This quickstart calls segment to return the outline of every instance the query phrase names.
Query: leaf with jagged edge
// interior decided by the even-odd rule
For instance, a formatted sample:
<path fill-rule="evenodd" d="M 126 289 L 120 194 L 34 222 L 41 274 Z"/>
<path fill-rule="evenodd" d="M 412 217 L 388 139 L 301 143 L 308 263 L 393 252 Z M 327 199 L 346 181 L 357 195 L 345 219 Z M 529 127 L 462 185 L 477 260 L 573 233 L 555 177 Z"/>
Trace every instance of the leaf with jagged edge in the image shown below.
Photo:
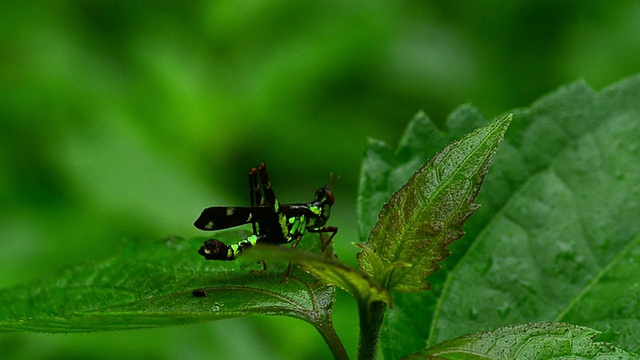
<path fill-rule="evenodd" d="M 417 291 L 429 289 L 429 285 L 423 278 L 439 269 L 438 263 L 448 255 L 446 246 L 463 235 L 462 226 L 466 219 L 476 211 L 478 206 L 474 201 L 494 155 L 503 138 L 512 116 L 505 116 L 495 120 L 448 145 L 425 163 L 401 189 L 383 206 L 378 219 L 365 244 L 359 244 L 363 251 L 358 254 L 358 261 L 362 269 L 390 292 L 397 291 Z"/>
<path fill-rule="evenodd" d="M 516 323 L 554 321 L 584 325 L 602 332 L 598 339 L 612 343 L 624 350 L 636 352 L 640 349 L 640 287 L 637 280 L 640 269 L 640 149 L 637 142 L 640 131 L 640 75 L 636 75 L 596 91 L 582 80 L 567 84 L 545 95 L 527 107 L 513 110 L 514 119 L 477 199 L 484 207 L 464 225 L 468 235 L 455 243 L 454 255 L 445 260 L 445 270 L 428 277 L 433 286 L 432 291 L 394 296 L 394 308 L 389 311 L 381 331 L 381 344 L 385 358 L 393 359 L 454 337 Z M 454 133 L 470 130 L 487 121 L 477 109 L 464 106 L 455 110 L 446 120 L 447 140 Z M 413 153 L 433 153 L 431 144 L 419 144 L 414 140 Z M 368 182 L 374 184 L 386 183 L 385 178 L 376 177 Z M 389 167 L 398 168 L 395 161 Z M 376 194 L 371 186 L 369 193 Z"/>
<path fill-rule="evenodd" d="M 531 323 L 508 326 L 492 331 L 469 335 L 446 341 L 403 358 L 407 360 L 432 359 L 541 359 L 549 360 L 558 359 L 614 359 L 618 360 L 631 359 L 640 359 L 638 355 L 624 351 L 608 343 L 594 341 L 594 337 L 600 332 L 589 328 L 563 323 L 553 322 L 549 323 Z"/>

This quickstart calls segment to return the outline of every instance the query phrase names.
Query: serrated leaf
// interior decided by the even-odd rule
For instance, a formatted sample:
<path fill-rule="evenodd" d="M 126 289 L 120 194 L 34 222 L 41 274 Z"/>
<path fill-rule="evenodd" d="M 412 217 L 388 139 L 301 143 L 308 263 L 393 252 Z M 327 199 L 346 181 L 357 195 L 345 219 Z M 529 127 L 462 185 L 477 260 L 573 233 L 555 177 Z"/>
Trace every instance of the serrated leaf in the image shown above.
<path fill-rule="evenodd" d="M 314 277 L 298 269 L 286 284 L 282 283 L 284 267 L 270 264 L 268 272 L 251 273 L 250 269 L 259 270 L 259 266 L 234 261 L 224 262 L 205 261 L 196 253 L 203 239 L 186 239 L 176 237 L 161 241 L 127 241 L 121 254 L 111 259 L 89 262 L 70 267 L 50 277 L 0 291 L 0 331 L 26 331 L 64 333 L 147 328 L 210 321 L 246 315 L 277 315 L 294 317 L 311 323 L 325 336 L 332 332 L 331 315 L 334 299 L 334 289 L 316 282 Z M 217 238 L 231 242 L 238 239 L 237 232 L 217 233 Z M 192 290 L 198 288 L 204 290 L 206 297 L 194 297 Z M 277 273 L 270 269 L 278 269 Z"/>
<path fill-rule="evenodd" d="M 473 202 L 495 153 L 511 120 L 509 116 L 496 120 L 474 131 L 458 141 L 451 143 L 435 155 L 415 173 L 411 179 L 383 206 L 376 224 L 370 234 L 367 243 L 359 245 L 364 249 L 357 257 L 362 269 L 390 291 L 413 291 L 426 290 L 430 286 L 423 279 L 438 269 L 438 263 L 447 256 L 446 246 L 463 235 L 461 228 L 466 219 L 476 211 L 478 206 Z"/>
<path fill-rule="evenodd" d="M 312 274 L 324 284 L 336 286 L 352 294 L 358 303 L 368 304 L 374 301 L 381 301 L 391 305 L 391 298 L 388 292 L 377 284 L 366 274 L 343 263 L 337 261 L 331 258 L 306 251 L 278 246 L 257 246 L 245 255 L 254 259 L 289 261 L 293 263 L 301 264 L 303 269 Z"/>
<path fill-rule="evenodd" d="M 446 134 L 437 128 L 423 112 L 418 113 L 410 122 L 396 150 L 384 143 L 374 139 L 370 139 L 363 161 L 360 177 L 357 208 L 358 229 L 361 243 L 366 242 L 368 235 L 378 219 L 378 215 L 384 203 L 409 180 L 416 170 L 421 166 L 432 156 L 451 142 L 462 137 L 468 132 L 487 123 L 474 108 L 464 106 L 456 110 L 455 122 L 450 121 Z"/>
<path fill-rule="evenodd" d="M 640 77 L 636 76 L 597 93 L 582 82 L 573 83 L 549 94 L 528 108 L 512 111 L 516 117 L 484 183 L 477 201 L 483 204 L 483 209 L 464 225 L 470 245 L 455 262 L 449 262 L 450 271 L 435 274 L 445 276 L 435 292 L 394 297 L 394 308 L 390 310 L 382 329 L 383 349 L 386 358 L 397 358 L 415 351 L 425 343 L 432 344 L 466 334 L 516 323 L 528 322 L 560 321 L 588 326 L 603 332 L 600 338 L 629 351 L 640 351 L 640 287 L 637 280 L 640 273 L 640 150 L 638 142 L 640 131 Z M 460 122 L 457 111 L 449 118 L 449 123 Z M 397 328 L 413 330 L 400 333 Z M 477 112 L 478 121 L 484 121 Z"/>
<path fill-rule="evenodd" d="M 629 359 L 640 359 L 638 355 L 626 352 L 610 344 L 593 340 L 599 331 L 588 328 L 562 323 L 544 323 L 534 324 L 530 323 L 510 326 L 491 331 L 461 337 L 441 343 L 405 358 L 406 360 L 429 359 L 533 359 L 541 360 L 564 359 L 614 359 L 618 360 Z"/>

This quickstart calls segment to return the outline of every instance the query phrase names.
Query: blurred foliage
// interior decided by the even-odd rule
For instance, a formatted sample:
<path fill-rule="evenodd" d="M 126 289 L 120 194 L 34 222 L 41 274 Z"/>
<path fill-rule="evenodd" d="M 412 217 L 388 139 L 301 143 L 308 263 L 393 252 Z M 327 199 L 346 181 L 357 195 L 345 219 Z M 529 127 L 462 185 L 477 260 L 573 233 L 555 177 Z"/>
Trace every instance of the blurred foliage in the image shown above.
<path fill-rule="evenodd" d="M 562 84 L 582 77 L 597 89 L 640 70 L 640 4 L 633 2 L 584 1 L 384 2 L 299 2 L 250 1 L 227 3 L 212 1 L 168 2 L 144 1 L 4 1 L 0 3 L 0 232 L 0 286 L 4 287 L 45 274 L 65 264 L 113 255 L 122 238 L 158 238 L 173 234 L 187 236 L 200 235 L 191 224 L 203 207 L 215 204 L 244 204 L 247 200 L 246 171 L 260 161 L 267 161 L 275 190 L 283 202 L 306 201 L 317 187 L 326 182 L 330 171 L 342 175 L 335 192 L 338 200 L 331 223 L 341 228 L 335 242 L 342 259 L 354 262 L 350 242 L 355 241 L 355 187 L 367 136 L 395 144 L 409 119 L 421 108 L 440 124 L 457 105 L 471 101 L 490 119 L 512 107 L 520 107 Z M 0 347 L 16 358 L 134 358 L 143 353 L 156 358 L 195 357 L 213 353 L 262 354 L 264 358 L 314 358 L 326 356 L 323 342 L 307 324 L 279 319 L 239 319 L 210 325 L 91 336 L 1 335 Z M 353 344 L 352 305 L 339 298 L 335 322 L 345 344 Z M 223 340 L 246 335 L 254 340 L 241 349 Z"/>

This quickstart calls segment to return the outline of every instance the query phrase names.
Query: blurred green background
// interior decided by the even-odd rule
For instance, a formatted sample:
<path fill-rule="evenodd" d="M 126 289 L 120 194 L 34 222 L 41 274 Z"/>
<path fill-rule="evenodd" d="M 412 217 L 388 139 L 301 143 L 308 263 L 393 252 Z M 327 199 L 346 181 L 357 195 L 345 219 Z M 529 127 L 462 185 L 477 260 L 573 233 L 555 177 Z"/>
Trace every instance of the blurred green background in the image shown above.
<path fill-rule="evenodd" d="M 632 1 L 410 1 L 404 2 L 352 1 L 283 2 L 258 0 L 237 2 L 201 1 L 173 2 L 141 1 L 4 1 L 0 5 L 0 232 L 0 286 L 5 287 L 47 274 L 65 265 L 115 255 L 121 239 L 160 238 L 175 234 L 186 236 L 202 235 L 191 225 L 204 206 L 247 203 L 247 170 L 261 161 L 266 160 L 277 195 L 284 202 L 308 201 L 331 172 L 342 176 L 335 190 L 337 201 L 331 222 L 341 228 L 335 242 L 340 258 L 354 264 L 355 204 L 360 161 L 368 136 L 396 145 L 408 120 L 421 108 L 438 124 L 459 104 L 472 103 L 490 119 L 514 107 L 523 107 L 562 84 L 582 77 L 596 89 L 640 71 L 640 3 Z M 0 334 L 0 353 L 13 359 L 260 358 L 321 359 L 331 357 L 318 334 L 307 324 L 291 319 L 263 317 L 154 330 L 80 335 Z M 357 326 L 354 301 L 340 293 L 334 321 L 349 353 L 356 354 Z"/>

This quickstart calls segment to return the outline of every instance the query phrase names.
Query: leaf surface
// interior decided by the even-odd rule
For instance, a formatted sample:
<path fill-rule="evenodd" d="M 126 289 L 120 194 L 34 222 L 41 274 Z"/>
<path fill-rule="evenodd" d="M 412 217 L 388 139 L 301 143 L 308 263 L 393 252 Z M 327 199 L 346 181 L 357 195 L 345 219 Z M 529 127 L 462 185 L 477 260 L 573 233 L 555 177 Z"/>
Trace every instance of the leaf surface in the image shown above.
<path fill-rule="evenodd" d="M 394 308 L 390 310 L 382 330 L 383 350 L 387 358 L 398 358 L 424 347 L 424 343 L 433 344 L 467 334 L 517 323 L 559 321 L 587 326 L 602 332 L 601 338 L 629 351 L 640 351 L 640 287 L 637 279 L 640 272 L 640 222 L 637 217 L 640 212 L 640 77 L 636 76 L 596 93 L 582 82 L 573 83 L 546 96 L 528 108 L 513 110 L 514 120 L 477 198 L 483 209 L 464 225 L 468 235 L 450 246 L 454 255 L 444 262 L 445 269 L 429 277 L 434 286 L 432 293 L 394 295 Z M 464 107 L 452 114 L 447 123 L 451 130 L 485 121 L 477 111 Z M 414 154 L 425 150 L 426 146 L 413 149 Z"/>
<path fill-rule="evenodd" d="M 270 264 L 268 272 L 253 273 L 249 270 L 258 270 L 260 266 L 240 261 L 217 262 L 204 260 L 196 252 L 204 239 L 186 239 L 175 237 L 161 241 L 127 241 L 123 250 L 118 256 L 106 260 L 89 262 L 71 267 L 49 277 L 0 291 L 0 331 L 13 331 L 60 332 L 64 333 L 147 328 L 210 321 L 246 315 L 276 315 L 289 316 L 307 321 L 323 332 L 332 332 L 331 315 L 334 299 L 334 289 L 316 282 L 315 278 L 300 270 L 295 270 L 288 282 L 282 284 L 284 265 Z M 233 231 L 216 237 L 229 242 L 242 236 Z M 204 289 L 205 297 L 194 297 L 192 289 Z"/>
<path fill-rule="evenodd" d="M 541 360 L 564 359 L 614 359 L 618 360 L 631 359 L 640 359 L 638 355 L 626 352 L 610 344 L 592 340 L 599 333 L 593 329 L 562 323 L 545 323 L 533 324 L 529 323 L 509 326 L 492 331 L 469 335 L 446 341 L 405 358 L 406 360 L 431 359 L 535 359 Z"/>
<path fill-rule="evenodd" d="M 264 259 L 268 260 L 273 259 L 301 264 L 303 269 L 313 275 L 324 284 L 336 286 L 348 292 L 355 298 L 358 303 L 368 304 L 374 301 L 381 301 L 391 305 L 391 299 L 390 294 L 376 283 L 366 274 L 358 269 L 353 268 L 332 258 L 314 253 L 280 246 L 256 246 L 251 252 L 246 254 L 254 259 Z"/>

